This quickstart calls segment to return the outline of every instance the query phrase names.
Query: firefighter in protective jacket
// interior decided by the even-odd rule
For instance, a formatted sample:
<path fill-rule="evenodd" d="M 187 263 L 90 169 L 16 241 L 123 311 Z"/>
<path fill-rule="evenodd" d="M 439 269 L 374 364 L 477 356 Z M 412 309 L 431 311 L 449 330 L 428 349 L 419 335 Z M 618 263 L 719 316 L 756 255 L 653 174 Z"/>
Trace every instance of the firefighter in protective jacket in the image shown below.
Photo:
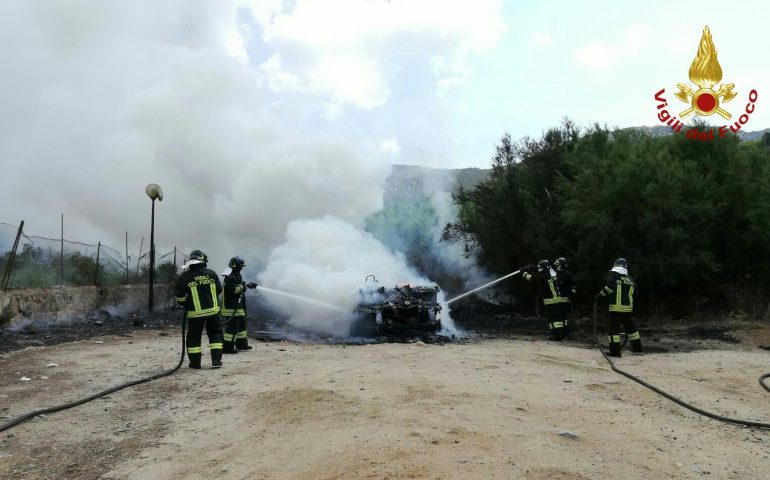
<path fill-rule="evenodd" d="M 257 283 L 244 283 L 240 272 L 245 266 L 245 261 L 240 257 L 235 256 L 231 259 L 228 265 L 228 269 L 223 272 L 224 280 L 224 289 L 222 311 L 221 313 L 227 323 L 224 334 L 224 353 L 231 354 L 238 353 L 239 350 L 250 350 L 253 348 L 248 345 L 248 338 L 246 324 L 246 310 L 245 293 L 247 288 L 255 288 Z"/>
<path fill-rule="evenodd" d="M 185 308 L 188 327 L 186 338 L 187 353 L 190 368 L 200 369 L 202 352 L 201 338 L 204 327 L 207 333 L 212 361 L 212 367 L 219 369 L 222 365 L 222 334 L 219 318 L 220 309 L 218 297 L 222 291 L 222 287 L 216 273 L 206 267 L 207 258 L 205 254 L 199 250 L 193 250 L 190 254 L 190 258 L 187 264 L 188 269 L 180 275 L 175 288 L 175 300 Z"/>
<path fill-rule="evenodd" d="M 628 268 L 627 261 L 623 258 L 618 258 L 610 272 L 607 274 L 604 288 L 596 295 L 595 300 L 609 298 L 609 326 L 608 330 L 609 356 L 621 357 L 620 325 L 622 324 L 629 340 L 631 341 L 633 353 L 642 354 L 642 346 L 639 333 L 634 324 L 631 317 L 633 312 L 635 289 L 636 287 L 634 279 L 628 275 Z"/>
<path fill-rule="evenodd" d="M 523 268 L 522 278 L 532 283 L 538 287 L 544 306 L 551 340 L 561 340 L 563 337 L 563 324 L 562 311 L 559 304 L 564 301 L 559 292 L 556 272 L 552 269 L 548 260 L 542 260 L 538 263 L 536 272 L 534 266 L 528 266 Z"/>
<path fill-rule="evenodd" d="M 558 289 L 561 295 L 562 301 L 558 304 L 561 311 L 561 317 L 563 321 L 565 337 L 570 333 L 569 319 L 572 317 L 572 301 L 577 293 L 577 289 L 571 273 L 568 268 L 567 262 L 564 257 L 559 257 L 553 263 L 557 276 Z"/>

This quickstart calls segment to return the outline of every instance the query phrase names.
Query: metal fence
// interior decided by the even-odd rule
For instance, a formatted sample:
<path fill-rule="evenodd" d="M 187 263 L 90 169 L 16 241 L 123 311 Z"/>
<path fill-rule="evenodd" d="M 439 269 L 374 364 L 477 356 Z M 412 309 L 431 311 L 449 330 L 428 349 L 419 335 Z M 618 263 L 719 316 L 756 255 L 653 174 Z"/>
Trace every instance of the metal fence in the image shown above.
<path fill-rule="evenodd" d="M 126 232 L 126 248 L 122 251 L 100 242 L 94 244 L 61 238 L 51 238 L 29 234 L 25 224 L 15 225 L 0 221 L 0 291 L 15 288 L 44 288 L 62 285 L 70 286 L 132 284 L 147 283 L 149 276 L 150 255 L 148 242 L 140 239 L 138 252 L 128 250 L 128 232 Z M 188 259 L 175 247 L 170 251 L 160 254 L 156 250 L 155 271 L 155 282 L 162 283 L 173 281 L 178 268 Z"/>

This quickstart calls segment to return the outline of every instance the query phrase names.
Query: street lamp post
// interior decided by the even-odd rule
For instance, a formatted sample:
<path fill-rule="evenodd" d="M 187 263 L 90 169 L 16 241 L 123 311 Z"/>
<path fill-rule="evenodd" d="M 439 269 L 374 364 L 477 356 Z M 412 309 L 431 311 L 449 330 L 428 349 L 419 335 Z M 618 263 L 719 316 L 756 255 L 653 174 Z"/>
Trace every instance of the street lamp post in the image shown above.
<path fill-rule="evenodd" d="M 148 184 L 145 190 L 148 196 L 152 201 L 151 226 L 150 248 L 149 289 L 149 313 L 153 312 L 154 275 L 155 263 L 154 223 L 155 200 L 163 201 L 163 193 L 161 187 L 156 184 Z"/>

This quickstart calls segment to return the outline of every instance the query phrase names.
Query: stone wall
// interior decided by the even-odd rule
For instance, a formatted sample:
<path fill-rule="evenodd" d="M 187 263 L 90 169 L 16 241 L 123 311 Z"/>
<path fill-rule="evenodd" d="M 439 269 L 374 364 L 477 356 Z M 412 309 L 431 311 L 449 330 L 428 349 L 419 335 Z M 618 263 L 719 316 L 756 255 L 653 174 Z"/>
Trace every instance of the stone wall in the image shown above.
<path fill-rule="evenodd" d="M 40 319 L 49 322 L 53 322 L 81 316 L 100 310 L 106 310 L 113 314 L 120 314 L 140 310 L 146 313 L 148 306 L 148 285 L 118 285 L 99 287 L 94 286 L 74 287 L 62 287 L 42 289 L 22 289 L 0 292 L 0 325 L 12 324 L 16 322 Z M 155 306 L 161 307 L 166 304 L 172 293 L 172 287 L 168 285 L 156 285 L 154 295 Z"/>

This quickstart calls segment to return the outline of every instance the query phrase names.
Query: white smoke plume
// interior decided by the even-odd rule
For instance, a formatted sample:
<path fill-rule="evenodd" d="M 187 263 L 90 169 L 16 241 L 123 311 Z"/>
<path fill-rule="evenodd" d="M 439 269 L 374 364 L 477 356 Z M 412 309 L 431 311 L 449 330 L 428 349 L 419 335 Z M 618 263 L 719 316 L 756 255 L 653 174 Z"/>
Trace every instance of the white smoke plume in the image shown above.
<path fill-rule="evenodd" d="M 60 212 L 65 216 L 65 237 L 89 243 L 100 241 L 123 251 L 124 231 L 129 231 L 130 249 L 136 254 L 140 237 L 149 238 L 149 199 L 143 194 L 146 183 L 159 183 L 166 195 L 156 209 L 156 241 L 161 252 L 176 245 L 186 251 L 203 248 L 217 271 L 234 254 L 244 255 L 256 267 L 280 241 L 290 220 L 331 214 L 358 225 L 381 205 L 382 183 L 398 156 L 420 161 L 425 136 L 439 134 L 441 113 L 436 92 L 447 78 L 460 82 L 470 74 L 473 57 L 492 48 L 503 32 L 499 0 L 451 4 L 435 0 L 393 1 L 317 0 L 223 0 L 214 2 L 190 0 L 111 2 L 84 0 L 53 2 L 13 0 L 0 2 L 0 156 L 3 169 L 0 187 L 1 220 L 13 224 L 25 218 L 29 234 L 58 237 Z M 420 117 L 404 123 L 406 107 L 421 111 Z"/>
<path fill-rule="evenodd" d="M 448 3 L 438 0 L 295 0 L 223 0 L 214 2 L 195 0 L 108 2 L 93 0 L 50 2 L 11 0 L 0 2 L 0 156 L 3 168 L 0 187 L 1 220 L 13 224 L 24 218 L 28 233 L 57 238 L 60 212 L 64 214 L 66 238 L 123 249 L 124 231 L 128 229 L 131 253 L 136 253 L 142 236 L 147 251 L 150 202 L 143 192 L 147 183 L 158 183 L 164 190 L 164 200 L 156 205 L 156 244 L 160 253 L 177 246 L 185 252 L 198 247 L 208 254 L 210 267 L 220 272 L 232 255 L 243 255 L 254 272 L 269 262 L 262 276 L 266 286 L 312 294 L 347 307 L 367 272 L 392 283 L 410 274 L 403 259 L 361 232 L 366 217 L 382 208 L 383 185 L 393 162 L 446 157 L 442 142 L 424 141 L 441 137 L 444 95 L 472 74 L 473 57 L 492 49 L 504 31 L 499 0 Z M 343 331 L 342 324 L 325 331 Z"/>
<path fill-rule="evenodd" d="M 352 312 L 362 299 L 358 292 L 363 288 L 367 275 L 372 274 L 383 287 L 392 288 L 397 284 L 430 285 L 430 281 L 417 275 L 406 263 L 403 255 L 391 251 L 371 235 L 335 217 L 327 216 L 321 218 L 294 221 L 288 226 L 285 243 L 271 252 L 266 269 L 259 275 L 259 283 L 275 289 L 319 300 L 340 308 L 342 312 L 311 303 L 263 292 L 267 299 L 289 316 L 290 325 L 304 331 L 341 337 L 348 336 L 353 318 Z"/>
<path fill-rule="evenodd" d="M 437 242 L 432 245 L 432 249 L 435 256 L 448 272 L 463 280 L 466 288 L 472 288 L 492 280 L 489 274 L 478 265 L 476 254 L 466 254 L 463 242 Z M 429 199 L 438 219 L 431 233 L 433 238 L 441 238 L 443 229 L 448 224 L 456 221 L 456 208 L 452 200 L 452 193 L 456 187 L 456 179 L 447 171 L 432 171 L 431 175 L 425 175 L 423 181 L 423 192 Z"/>

